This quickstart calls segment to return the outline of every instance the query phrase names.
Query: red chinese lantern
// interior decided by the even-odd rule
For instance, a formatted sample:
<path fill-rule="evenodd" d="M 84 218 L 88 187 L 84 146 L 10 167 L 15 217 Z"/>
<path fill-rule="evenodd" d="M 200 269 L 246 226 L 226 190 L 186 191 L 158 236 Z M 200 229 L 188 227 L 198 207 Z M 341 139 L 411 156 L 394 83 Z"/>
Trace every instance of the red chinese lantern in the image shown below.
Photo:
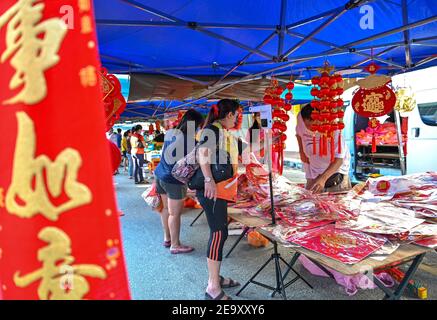
<path fill-rule="evenodd" d="M 343 109 L 343 101 L 337 97 L 343 93 L 343 80 L 341 75 L 337 74 L 330 75 L 334 67 L 325 64 L 324 68 L 320 69 L 321 75 L 313 77 L 311 81 L 314 86 L 311 90 L 311 94 L 315 97 L 310 106 L 314 109 L 311 116 L 314 121 L 312 128 L 313 134 L 313 153 L 317 154 L 317 148 L 316 133 L 319 133 L 319 156 L 328 156 L 328 141 L 330 144 L 330 151 L 331 161 L 333 161 L 335 156 L 334 137 L 335 131 L 339 131 L 338 136 L 339 144 L 338 153 L 341 153 L 341 131 L 344 127 L 343 118 L 344 114 Z"/>
<path fill-rule="evenodd" d="M 364 79 L 356 81 L 360 88 L 355 92 L 352 101 L 352 106 L 355 112 L 361 116 L 369 118 L 369 127 L 372 131 L 372 152 L 376 152 L 376 141 L 374 132 L 380 124 L 379 123 L 376 118 L 387 114 L 391 112 L 396 104 L 396 95 L 390 86 L 391 82 L 391 78 L 387 76 L 377 75 L 375 74 L 379 68 L 379 66 L 373 62 L 365 69 L 372 75 L 370 75 Z"/>

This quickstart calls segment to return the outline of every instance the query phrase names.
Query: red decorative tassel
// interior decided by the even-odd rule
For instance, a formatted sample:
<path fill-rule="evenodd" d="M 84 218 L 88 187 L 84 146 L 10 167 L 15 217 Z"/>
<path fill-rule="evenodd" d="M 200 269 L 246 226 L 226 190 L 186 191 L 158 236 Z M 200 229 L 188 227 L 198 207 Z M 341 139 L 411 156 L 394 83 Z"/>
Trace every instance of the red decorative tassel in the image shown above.
<path fill-rule="evenodd" d="M 401 127 L 402 137 L 402 141 L 404 152 L 404 156 L 407 156 L 407 143 L 408 125 L 408 117 L 402 117 Z"/>
<path fill-rule="evenodd" d="M 375 133 L 373 133 L 372 136 L 372 150 L 371 148 L 372 153 L 376 153 L 377 149 L 376 148 L 376 140 Z"/>
<path fill-rule="evenodd" d="M 334 162 L 335 154 L 335 148 L 334 137 L 334 133 L 331 133 L 330 143 L 331 145 L 330 149 L 331 151 L 331 162 Z"/>
<path fill-rule="evenodd" d="M 316 138 L 314 133 L 313 138 L 313 154 L 316 155 L 317 151 Z"/>
<path fill-rule="evenodd" d="M 341 144 L 342 140 L 342 133 L 343 132 L 339 131 L 338 138 L 338 154 L 341 154 L 342 150 Z"/>
<path fill-rule="evenodd" d="M 322 157 L 323 155 L 323 142 L 322 135 L 320 135 L 319 138 L 319 156 Z"/>
<path fill-rule="evenodd" d="M 323 154 L 325 157 L 328 153 L 327 148 L 327 137 L 325 134 L 323 137 Z"/>

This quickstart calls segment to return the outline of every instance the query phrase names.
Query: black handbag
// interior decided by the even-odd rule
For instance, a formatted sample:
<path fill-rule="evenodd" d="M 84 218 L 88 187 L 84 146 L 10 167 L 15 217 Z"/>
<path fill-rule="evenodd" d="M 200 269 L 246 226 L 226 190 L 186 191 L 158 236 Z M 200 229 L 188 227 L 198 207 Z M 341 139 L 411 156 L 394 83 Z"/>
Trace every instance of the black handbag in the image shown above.
<path fill-rule="evenodd" d="M 340 185 L 343 181 L 344 179 L 344 175 L 340 173 L 336 172 L 338 173 L 334 173 L 331 177 L 330 176 L 327 180 L 325 184 L 325 188 L 330 188 L 334 186 Z"/>
<path fill-rule="evenodd" d="M 234 176 L 234 172 L 232 164 L 230 162 L 230 157 L 229 153 L 223 150 L 218 149 L 216 155 L 216 163 L 211 164 L 211 171 L 213 178 L 216 183 L 224 181 L 230 179 Z M 188 183 L 188 188 L 192 190 L 204 190 L 205 179 L 201 168 L 197 168 L 196 172 Z"/>

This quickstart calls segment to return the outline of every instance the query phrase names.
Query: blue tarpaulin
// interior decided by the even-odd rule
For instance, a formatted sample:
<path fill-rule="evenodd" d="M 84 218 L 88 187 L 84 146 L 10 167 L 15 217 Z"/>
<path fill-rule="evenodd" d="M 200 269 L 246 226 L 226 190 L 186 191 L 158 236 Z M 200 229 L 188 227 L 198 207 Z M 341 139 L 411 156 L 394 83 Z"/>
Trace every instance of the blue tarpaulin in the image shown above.
<path fill-rule="evenodd" d="M 191 99 L 207 97 L 225 88 L 272 75 L 308 79 L 317 73 L 317 69 L 327 61 L 337 69 L 354 77 L 366 75 L 362 70 L 372 59 L 382 67 L 379 73 L 396 74 L 437 64 L 437 6 L 435 0 L 376 0 L 372 1 L 358 0 L 222 0 L 218 1 L 206 0 L 94 0 L 96 13 L 99 47 L 103 65 L 112 73 L 159 75 L 193 83 L 204 89 L 204 93 L 185 97 Z M 214 80 L 198 80 L 202 77 L 214 77 Z"/>

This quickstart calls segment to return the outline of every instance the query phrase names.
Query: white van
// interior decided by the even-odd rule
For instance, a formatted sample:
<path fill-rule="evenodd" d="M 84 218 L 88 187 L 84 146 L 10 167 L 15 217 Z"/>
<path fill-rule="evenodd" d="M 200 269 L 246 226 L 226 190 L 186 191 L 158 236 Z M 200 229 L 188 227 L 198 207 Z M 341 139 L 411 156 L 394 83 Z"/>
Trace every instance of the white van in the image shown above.
<path fill-rule="evenodd" d="M 413 93 L 417 104 L 413 111 L 406 114 L 401 114 L 401 116 L 408 116 L 407 155 L 405 158 L 406 166 L 406 170 L 405 174 L 430 171 L 437 171 L 437 67 L 434 67 L 398 75 L 393 77 L 393 87 L 411 87 Z M 395 156 L 398 152 L 397 146 L 378 146 L 376 154 L 367 153 L 368 158 L 365 157 L 366 149 L 356 145 L 355 137 L 355 133 L 363 129 L 367 126 L 360 117 L 356 115 L 352 108 L 351 103 L 353 93 L 357 88 L 356 86 L 345 91 L 343 97 L 346 106 L 344 123 L 347 125 L 344 131 L 344 136 L 351 151 L 352 159 L 351 172 L 351 176 L 357 180 L 364 180 L 368 174 L 377 173 L 384 175 L 402 175 L 400 157 Z M 376 158 L 379 162 L 373 163 Z M 378 153 L 381 155 L 378 159 Z"/>

